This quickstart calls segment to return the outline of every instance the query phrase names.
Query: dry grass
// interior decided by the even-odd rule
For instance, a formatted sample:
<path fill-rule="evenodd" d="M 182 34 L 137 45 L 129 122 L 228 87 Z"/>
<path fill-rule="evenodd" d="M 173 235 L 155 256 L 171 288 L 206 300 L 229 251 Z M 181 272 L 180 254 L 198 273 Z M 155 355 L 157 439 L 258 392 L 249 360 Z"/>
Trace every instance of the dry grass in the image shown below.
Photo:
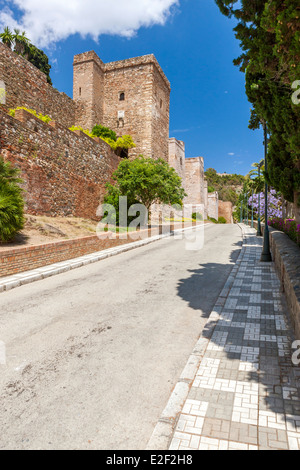
<path fill-rule="evenodd" d="M 15 238 L 11 243 L 0 244 L 0 250 L 21 246 L 39 245 L 40 244 L 86 236 L 95 235 L 96 233 L 97 222 L 90 220 L 72 217 L 52 217 L 40 216 L 26 215 L 26 223 L 24 229 Z"/>

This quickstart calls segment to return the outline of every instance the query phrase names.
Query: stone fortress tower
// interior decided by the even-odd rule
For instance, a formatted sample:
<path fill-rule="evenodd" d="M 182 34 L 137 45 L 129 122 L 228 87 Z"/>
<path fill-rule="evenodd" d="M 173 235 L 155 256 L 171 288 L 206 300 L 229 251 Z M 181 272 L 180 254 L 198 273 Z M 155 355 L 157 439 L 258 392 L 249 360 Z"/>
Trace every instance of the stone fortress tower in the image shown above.
<path fill-rule="evenodd" d="M 154 56 L 150 55 L 104 64 L 94 51 L 91 51 L 74 56 L 74 69 L 73 98 L 77 105 L 76 124 L 91 130 L 95 124 L 101 124 L 115 131 L 118 137 L 127 134 L 131 135 L 137 147 L 129 151 L 129 157 L 134 157 L 140 154 L 148 157 L 168 159 L 170 84 Z"/>
<path fill-rule="evenodd" d="M 129 150 L 128 157 L 133 158 L 142 153 L 145 157 L 162 158 L 171 165 L 182 179 L 182 184 L 188 195 L 185 199 L 184 203 L 191 206 L 191 211 L 197 211 L 193 207 L 200 206 L 205 218 L 212 213 L 216 216 L 218 209 L 208 197 L 207 192 L 207 185 L 204 175 L 204 157 L 185 158 L 185 143 L 175 138 L 169 138 L 170 84 L 154 55 L 152 54 L 105 64 L 93 50 L 75 56 L 73 64 L 74 75 L 73 88 L 73 99 L 76 104 L 76 125 L 91 130 L 95 124 L 101 124 L 115 131 L 118 137 L 127 134 L 131 135 L 137 147 Z"/>
<path fill-rule="evenodd" d="M 141 153 L 146 157 L 163 158 L 176 170 L 188 195 L 184 200 L 185 204 L 204 205 L 204 212 L 209 208 L 217 219 L 214 207 L 217 203 L 217 197 L 208 196 L 204 173 L 203 157 L 185 158 L 185 143 L 173 137 L 169 139 L 170 84 L 153 54 L 104 64 L 93 50 L 74 56 L 73 99 L 52 87 L 47 81 L 45 74 L 25 59 L 0 42 L 0 87 L 2 91 L 0 112 L 1 154 L 22 168 L 22 174 L 30 191 L 27 192 L 27 204 L 32 214 L 71 215 L 90 218 L 94 216 L 95 210 L 105 193 L 105 185 L 123 157 L 133 158 Z M 94 139 L 79 131 L 71 132 L 70 128 L 75 125 L 91 130 L 97 123 L 113 129 L 119 137 L 129 133 L 137 146 L 119 156 L 101 139 Z M 31 109 L 44 115 L 49 115 L 52 120 L 48 125 L 25 110 Z M 14 118 L 7 113 L 9 108 L 25 107 L 17 112 Z M 26 146 L 21 144 L 26 138 Z"/>

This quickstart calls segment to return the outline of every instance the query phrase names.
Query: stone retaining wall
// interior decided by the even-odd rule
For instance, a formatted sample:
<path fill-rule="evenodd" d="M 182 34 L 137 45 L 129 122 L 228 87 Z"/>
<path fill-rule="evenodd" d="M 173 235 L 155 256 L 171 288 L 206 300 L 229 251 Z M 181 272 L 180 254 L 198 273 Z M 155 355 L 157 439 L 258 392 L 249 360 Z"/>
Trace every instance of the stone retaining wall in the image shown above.
<path fill-rule="evenodd" d="M 60 92 L 49 84 L 48 85 L 46 75 L 24 58 L 11 50 L 0 41 L 0 81 L 4 81 L 6 94 L 6 104 L 9 108 L 24 107 L 34 109 L 44 115 L 50 115 L 52 119 L 57 121 L 66 127 L 70 127 L 75 124 L 76 103 L 68 96 L 64 93 Z"/>
<path fill-rule="evenodd" d="M 105 185 L 111 178 L 113 172 L 118 166 L 120 159 L 105 142 L 97 138 L 92 139 L 80 131 L 73 132 L 54 121 L 47 124 L 26 111 L 22 110 L 16 111 L 15 118 L 11 117 L 0 108 L 0 155 L 21 170 L 21 176 L 24 181 L 24 196 L 26 203 L 26 212 L 33 215 L 60 216 L 70 216 L 95 219 L 98 205 L 102 202 L 105 191 Z"/>
<path fill-rule="evenodd" d="M 100 236 L 100 238 L 96 235 L 68 240 L 58 241 L 40 245 L 25 247 L 21 247 L 0 251 L 0 277 L 8 276 L 64 261 L 79 257 L 88 254 L 103 250 L 135 241 L 133 238 L 121 239 L 117 233 L 115 239 L 111 239 L 107 233 Z M 147 231 L 145 231 L 147 236 Z"/>
<path fill-rule="evenodd" d="M 270 227 L 269 230 L 270 247 L 272 255 L 272 258 L 275 264 L 276 270 L 281 281 L 282 289 L 285 294 L 291 317 L 296 337 L 296 338 L 300 340 L 300 250 L 296 244 L 284 233 Z M 262 224 L 262 233 L 264 230 L 264 224 Z"/>

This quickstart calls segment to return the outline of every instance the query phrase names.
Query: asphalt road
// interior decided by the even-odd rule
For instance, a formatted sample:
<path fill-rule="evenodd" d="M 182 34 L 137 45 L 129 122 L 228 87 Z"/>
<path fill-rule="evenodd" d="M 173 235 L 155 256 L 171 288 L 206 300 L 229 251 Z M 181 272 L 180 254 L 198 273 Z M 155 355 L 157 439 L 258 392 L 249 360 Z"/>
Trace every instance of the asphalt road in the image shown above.
<path fill-rule="evenodd" d="M 239 227 L 235 225 L 210 225 L 205 227 L 204 247 L 196 251 L 187 249 L 186 240 L 164 239 L 151 244 L 81 268 L 0 294 L 0 339 L 6 346 L 6 365 L 0 365 L 0 449 L 95 449 L 118 450 L 144 449 L 211 311 L 240 251 L 242 239 Z"/>

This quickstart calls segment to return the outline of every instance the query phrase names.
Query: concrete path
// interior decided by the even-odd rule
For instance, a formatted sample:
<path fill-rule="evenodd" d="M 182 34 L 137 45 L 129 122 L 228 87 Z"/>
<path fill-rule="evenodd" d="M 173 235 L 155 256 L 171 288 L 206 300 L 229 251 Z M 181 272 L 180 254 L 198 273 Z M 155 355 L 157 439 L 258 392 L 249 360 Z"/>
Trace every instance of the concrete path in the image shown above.
<path fill-rule="evenodd" d="M 279 449 L 300 450 L 300 342 L 297 349 L 289 324 L 285 303 L 280 291 L 280 284 L 272 263 L 261 263 L 262 239 L 256 237 L 254 229 L 242 225 L 244 236 L 244 243 L 240 256 L 211 314 L 202 334 L 160 419 L 148 444 L 148 449 L 193 450 L 209 449 L 213 450 L 240 449 L 271 450 Z"/>
<path fill-rule="evenodd" d="M 145 449 L 153 430 L 225 283 L 241 250 L 241 229 L 236 225 L 209 225 L 204 228 L 204 247 L 199 250 L 187 250 L 185 239 L 165 238 L 144 246 L 68 271 L 29 283 L 0 293 L 0 339 L 6 347 L 6 364 L 0 365 L 0 449 Z"/>

